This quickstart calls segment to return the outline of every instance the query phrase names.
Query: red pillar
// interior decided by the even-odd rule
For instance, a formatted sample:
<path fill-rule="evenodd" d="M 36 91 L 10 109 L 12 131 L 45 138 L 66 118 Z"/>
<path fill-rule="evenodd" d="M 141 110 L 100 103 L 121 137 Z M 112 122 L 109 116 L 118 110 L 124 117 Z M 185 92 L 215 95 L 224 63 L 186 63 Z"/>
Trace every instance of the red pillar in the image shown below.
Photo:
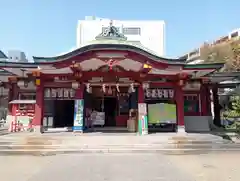
<path fill-rule="evenodd" d="M 78 132 L 83 133 L 85 125 L 84 110 L 85 112 L 84 97 L 84 88 L 85 88 L 84 84 L 81 84 L 79 88 L 76 89 L 75 94 L 75 102 L 74 104 L 76 104 L 76 101 L 80 101 L 81 100 L 83 105 L 82 106 L 80 112 L 82 112 L 82 114 L 78 116 L 81 116 L 80 120 L 79 118 L 75 119 L 75 115 L 74 118 L 73 131 L 74 132 Z M 74 110 L 74 114 L 78 114 L 80 113 L 78 112 L 80 111 Z M 75 108 L 76 105 L 74 105 Z M 78 109 L 80 108 L 79 106 Z M 75 112 L 77 111 L 77 113 Z"/>
<path fill-rule="evenodd" d="M 83 99 L 84 91 L 84 84 L 81 84 L 79 88 L 77 90 L 76 88 L 75 99 Z"/>
<path fill-rule="evenodd" d="M 208 111 L 207 98 L 207 89 L 206 85 L 202 84 L 200 90 L 200 94 L 201 108 L 201 116 L 206 116 L 208 115 Z"/>
<path fill-rule="evenodd" d="M 176 131 L 181 132 L 185 132 L 184 115 L 184 93 L 182 89 L 182 86 L 178 85 L 176 85 L 175 88 L 175 98 L 176 102 L 177 114 L 177 124 L 178 128 L 177 128 L 178 130 Z"/>
<path fill-rule="evenodd" d="M 18 99 L 18 93 L 19 89 L 16 83 L 11 83 L 10 86 L 8 94 L 8 102 L 12 102 L 10 101 L 14 100 Z M 8 104 L 8 113 L 9 115 L 13 115 L 12 110 L 12 105 L 10 104 Z"/>
<path fill-rule="evenodd" d="M 38 86 L 36 86 L 36 99 L 35 110 L 35 114 L 33 119 L 32 124 L 34 127 L 36 132 L 41 132 L 42 121 L 43 117 L 44 101 L 44 89 L 42 83 Z"/>
<path fill-rule="evenodd" d="M 13 88 L 12 83 L 9 87 L 8 96 L 8 111 L 8 115 L 13 115 L 12 109 L 12 105 L 10 104 L 9 103 L 10 102 L 12 101 L 13 97 Z"/>
<path fill-rule="evenodd" d="M 138 88 L 138 103 L 144 103 L 144 91 L 142 86 L 140 85 Z"/>

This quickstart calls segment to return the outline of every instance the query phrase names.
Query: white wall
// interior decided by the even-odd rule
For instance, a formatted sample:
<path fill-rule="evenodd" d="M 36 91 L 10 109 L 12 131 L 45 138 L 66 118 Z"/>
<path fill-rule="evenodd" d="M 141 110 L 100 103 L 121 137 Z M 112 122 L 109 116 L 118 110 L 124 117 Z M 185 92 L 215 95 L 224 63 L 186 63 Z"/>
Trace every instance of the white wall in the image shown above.
<path fill-rule="evenodd" d="M 140 41 L 142 44 L 144 46 L 159 54 L 160 56 L 164 56 L 164 52 L 165 32 L 165 25 L 164 21 L 130 21 L 113 20 L 113 26 L 118 27 L 120 28 L 120 32 L 122 33 L 122 29 L 127 27 L 131 28 L 140 28 L 141 30 L 141 34 L 139 35 L 125 35 L 128 39 L 130 41 Z M 102 27 L 108 27 L 110 22 L 110 19 L 98 19 L 100 18 L 94 19 L 93 17 L 93 20 L 79 20 L 77 30 L 77 45 L 78 49 L 82 45 L 90 41 L 94 40 L 96 36 L 102 32 Z"/>

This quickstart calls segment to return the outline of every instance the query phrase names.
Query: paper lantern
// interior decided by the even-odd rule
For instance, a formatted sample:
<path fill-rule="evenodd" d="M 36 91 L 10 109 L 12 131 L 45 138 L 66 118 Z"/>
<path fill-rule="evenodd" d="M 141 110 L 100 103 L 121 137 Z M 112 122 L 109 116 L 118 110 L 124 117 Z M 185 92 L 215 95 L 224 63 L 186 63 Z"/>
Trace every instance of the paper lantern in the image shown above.
<path fill-rule="evenodd" d="M 17 85 L 20 87 L 24 87 L 25 83 L 23 80 L 21 80 L 17 82 Z"/>
<path fill-rule="evenodd" d="M 79 86 L 80 86 L 78 82 L 72 82 L 72 88 L 75 89 L 79 88 Z"/>
<path fill-rule="evenodd" d="M 36 79 L 35 83 L 38 87 L 41 83 L 41 80 L 40 79 Z"/>

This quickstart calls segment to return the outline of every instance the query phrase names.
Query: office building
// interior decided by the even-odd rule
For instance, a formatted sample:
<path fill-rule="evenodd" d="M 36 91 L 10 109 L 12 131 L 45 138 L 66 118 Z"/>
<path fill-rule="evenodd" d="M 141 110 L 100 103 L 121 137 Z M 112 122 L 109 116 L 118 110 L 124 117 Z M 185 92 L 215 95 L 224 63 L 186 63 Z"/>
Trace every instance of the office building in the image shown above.
<path fill-rule="evenodd" d="M 8 61 L 13 62 L 28 62 L 28 61 L 24 52 L 17 50 L 12 50 L 8 51 Z"/>
<path fill-rule="evenodd" d="M 165 30 L 165 25 L 164 21 L 160 20 L 152 20 L 148 21 L 144 20 L 114 20 L 99 18 L 91 16 L 87 16 L 84 20 L 79 20 L 77 27 L 77 49 L 83 46 L 87 43 L 95 39 L 95 36 L 103 31 L 107 30 L 110 21 L 112 21 L 113 25 L 118 29 L 120 33 L 124 34 L 127 38 L 127 40 L 137 44 L 140 43 L 145 47 L 161 56 L 164 56 Z"/>

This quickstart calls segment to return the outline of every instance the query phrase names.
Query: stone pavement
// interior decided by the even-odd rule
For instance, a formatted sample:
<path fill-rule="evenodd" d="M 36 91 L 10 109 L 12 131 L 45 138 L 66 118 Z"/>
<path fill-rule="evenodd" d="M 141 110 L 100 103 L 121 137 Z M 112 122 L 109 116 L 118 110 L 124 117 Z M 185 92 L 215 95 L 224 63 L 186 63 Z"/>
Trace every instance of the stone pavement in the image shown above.
<path fill-rule="evenodd" d="M 41 157 L 41 159 L 36 159 L 36 157 L 26 157 L 23 159 L 17 158 L 18 164 L 11 159 L 11 161 L 4 160 L 6 164 L 4 169 L 0 171 L 2 178 L 1 180 L 16 181 L 50 181 L 54 180 L 59 181 L 77 181 L 81 180 L 88 181 L 146 181 L 157 181 L 161 180 L 176 181 L 194 181 L 194 177 L 187 175 L 180 170 L 163 155 L 125 154 L 94 154 L 90 155 L 65 155 L 49 157 Z M 24 160 L 24 165 L 20 163 Z M 1 157 L 0 160 L 2 163 Z"/>
<path fill-rule="evenodd" d="M 9 129 L 5 127 L 1 127 L 0 130 L 0 136 L 4 135 L 9 134 L 8 130 Z"/>
<path fill-rule="evenodd" d="M 186 173 L 184 174 L 190 175 L 195 178 L 195 181 L 239 181 L 240 175 L 240 169 L 239 165 L 240 159 L 240 152 L 231 153 L 227 152 L 223 153 L 205 154 L 203 156 L 202 154 L 196 155 L 180 155 L 182 156 L 170 155 L 168 158 L 176 166 L 184 172 Z"/>
<path fill-rule="evenodd" d="M 50 163 L 51 161 L 50 157 L 43 157 L 23 156 L 0 156 L 0 180 L 3 181 L 27 181 L 30 177 L 38 172 L 42 169 L 44 169 L 44 166 Z"/>
<path fill-rule="evenodd" d="M 239 161 L 240 161 L 239 153 L 224 153 L 200 155 L 183 155 L 179 156 L 173 155 L 166 155 L 158 153 L 145 154 L 130 153 L 126 154 L 78 154 L 60 155 L 45 157 L 19 156 L 8 156 L 0 157 L 0 170 L 1 180 L 14 181 L 48 181 L 52 180 L 63 181 L 73 181 L 77 180 L 92 181 L 118 181 L 122 180 L 131 181 L 184 181 L 211 181 L 215 180 L 220 181 L 239 181 L 240 173 Z"/>

